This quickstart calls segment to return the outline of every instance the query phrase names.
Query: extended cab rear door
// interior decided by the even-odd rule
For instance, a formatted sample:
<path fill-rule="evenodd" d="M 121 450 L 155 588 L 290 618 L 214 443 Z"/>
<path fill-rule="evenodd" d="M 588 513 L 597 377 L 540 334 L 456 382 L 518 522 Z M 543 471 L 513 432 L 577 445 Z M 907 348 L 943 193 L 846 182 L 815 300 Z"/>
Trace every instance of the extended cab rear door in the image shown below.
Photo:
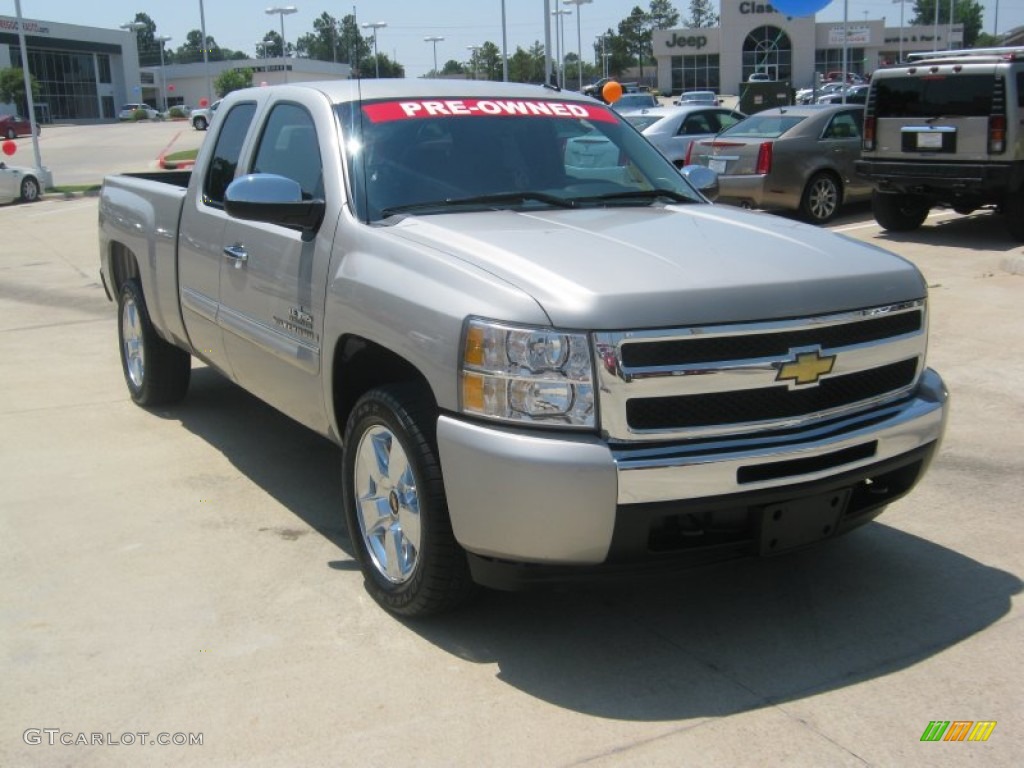
<path fill-rule="evenodd" d="M 215 144 L 200 178 L 194 178 L 182 214 L 178 247 L 180 300 L 185 327 L 196 354 L 233 378 L 225 349 L 219 320 L 221 269 L 227 257 L 223 251 L 224 229 L 230 218 L 223 208 L 224 192 L 234 178 L 257 107 L 255 101 L 243 101 L 232 106 L 224 118 L 215 137 Z"/>

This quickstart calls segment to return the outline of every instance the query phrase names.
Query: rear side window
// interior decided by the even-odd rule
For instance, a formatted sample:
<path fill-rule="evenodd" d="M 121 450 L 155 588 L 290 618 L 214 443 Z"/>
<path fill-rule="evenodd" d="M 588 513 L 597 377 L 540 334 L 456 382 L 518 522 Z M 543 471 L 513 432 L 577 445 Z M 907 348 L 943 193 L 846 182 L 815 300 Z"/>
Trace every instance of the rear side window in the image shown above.
<path fill-rule="evenodd" d="M 777 138 L 804 120 L 803 116 L 783 115 L 754 115 L 739 122 L 722 132 L 721 137 Z"/>
<path fill-rule="evenodd" d="M 234 178 L 242 148 L 256 109 L 255 103 L 245 102 L 234 106 L 228 114 L 224 117 L 204 183 L 203 192 L 203 203 L 222 206 L 226 188 Z"/>
<path fill-rule="evenodd" d="M 996 77 L 990 74 L 986 75 L 927 76 L 882 78 L 877 81 L 875 100 L 875 114 L 879 117 L 988 117 L 992 112 L 992 98 Z"/>

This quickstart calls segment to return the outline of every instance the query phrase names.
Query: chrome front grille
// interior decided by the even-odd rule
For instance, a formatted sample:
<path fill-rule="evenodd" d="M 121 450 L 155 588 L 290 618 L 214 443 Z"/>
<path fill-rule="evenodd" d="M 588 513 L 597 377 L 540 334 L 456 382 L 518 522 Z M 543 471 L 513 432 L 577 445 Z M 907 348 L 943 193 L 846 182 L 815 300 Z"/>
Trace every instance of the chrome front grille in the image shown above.
<path fill-rule="evenodd" d="M 917 301 L 834 315 L 793 320 L 705 327 L 594 334 L 602 429 L 611 440 L 636 442 L 732 435 L 795 427 L 866 410 L 901 398 L 912 390 L 922 369 L 926 344 L 925 303 Z"/>

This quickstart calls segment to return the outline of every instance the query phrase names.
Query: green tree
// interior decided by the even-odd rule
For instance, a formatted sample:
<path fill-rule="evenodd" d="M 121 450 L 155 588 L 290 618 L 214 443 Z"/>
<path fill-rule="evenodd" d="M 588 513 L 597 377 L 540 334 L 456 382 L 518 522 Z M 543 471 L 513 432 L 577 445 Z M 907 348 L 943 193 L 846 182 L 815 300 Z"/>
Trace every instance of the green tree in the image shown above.
<path fill-rule="evenodd" d="M 669 0 L 651 0 L 648 15 L 652 29 L 670 29 L 678 26 L 680 18 L 680 14 Z"/>
<path fill-rule="evenodd" d="M 503 76 L 501 54 L 500 50 L 494 42 L 486 41 L 481 45 L 477 55 L 477 60 L 478 78 L 493 81 L 501 81 Z"/>
<path fill-rule="evenodd" d="M 187 33 L 185 43 L 178 47 L 175 53 L 175 61 L 182 63 L 192 63 L 204 61 L 203 50 L 206 49 L 207 61 L 220 61 L 227 58 L 224 51 L 217 46 L 216 42 L 212 36 L 207 35 L 204 46 L 202 31 L 195 29 Z"/>
<path fill-rule="evenodd" d="M 354 70 L 353 74 L 358 75 L 358 62 L 362 62 L 369 58 L 372 66 L 372 45 L 362 36 L 354 15 L 349 14 L 343 17 L 340 28 L 340 36 L 338 44 L 338 61 L 352 65 Z"/>
<path fill-rule="evenodd" d="M 639 6 L 635 6 L 628 17 L 619 22 L 618 29 L 618 35 L 622 40 L 622 45 L 630 58 L 638 64 L 641 81 L 643 79 L 644 63 L 650 44 L 650 25 L 649 17 Z"/>
<path fill-rule="evenodd" d="M 10 68 L 0 69 L 0 103 L 13 103 L 21 115 L 28 117 L 28 110 L 23 69 L 12 67 Z M 38 100 L 40 95 L 39 86 L 34 76 L 30 75 L 30 84 L 32 91 L 33 100 Z"/>
<path fill-rule="evenodd" d="M 719 15 L 714 12 L 711 0 L 690 0 L 689 10 L 690 14 L 689 18 L 683 22 L 687 28 L 692 28 L 715 27 L 719 22 Z"/>
<path fill-rule="evenodd" d="M 222 98 L 231 92 L 252 86 L 253 76 L 253 70 L 246 68 L 241 69 L 228 69 L 224 71 L 215 79 L 213 84 L 215 92 Z"/>
<path fill-rule="evenodd" d="M 983 8 L 977 0 L 958 0 L 954 3 L 953 14 L 953 23 L 964 24 L 963 44 L 965 48 L 974 47 L 982 28 L 983 22 Z M 909 24 L 917 26 L 931 27 L 935 24 L 936 2 L 938 2 L 938 23 L 940 27 L 949 26 L 950 14 L 950 3 L 945 0 L 915 0 L 914 7 L 914 15 Z"/>
<path fill-rule="evenodd" d="M 442 68 L 441 73 L 443 75 L 460 75 L 465 74 L 465 68 L 462 63 L 453 59 L 446 62 Z"/>
<path fill-rule="evenodd" d="M 341 23 L 325 11 L 313 22 L 314 32 L 302 35 L 297 41 L 296 50 L 300 56 L 321 61 L 339 61 L 339 47 L 341 39 Z"/>

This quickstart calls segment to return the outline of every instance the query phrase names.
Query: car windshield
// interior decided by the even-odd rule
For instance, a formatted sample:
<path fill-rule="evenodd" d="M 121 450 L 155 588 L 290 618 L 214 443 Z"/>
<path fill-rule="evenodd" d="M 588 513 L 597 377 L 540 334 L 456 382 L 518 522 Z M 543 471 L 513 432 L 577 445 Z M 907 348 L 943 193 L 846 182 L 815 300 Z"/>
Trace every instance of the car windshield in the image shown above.
<path fill-rule="evenodd" d="M 361 220 L 391 223 L 403 214 L 430 214 L 500 209 L 531 210 L 704 201 L 701 196 L 656 149 L 604 104 L 546 99 L 466 99 L 456 100 L 388 100 L 338 105 L 353 201 Z"/>
<path fill-rule="evenodd" d="M 802 116 L 792 115 L 767 115 L 759 114 L 748 117 L 732 126 L 719 134 L 720 138 L 777 138 L 791 129 L 806 118 Z"/>
<path fill-rule="evenodd" d="M 634 126 L 639 131 L 643 131 L 664 119 L 664 116 L 640 113 L 638 114 L 625 115 L 624 118 Z"/>

